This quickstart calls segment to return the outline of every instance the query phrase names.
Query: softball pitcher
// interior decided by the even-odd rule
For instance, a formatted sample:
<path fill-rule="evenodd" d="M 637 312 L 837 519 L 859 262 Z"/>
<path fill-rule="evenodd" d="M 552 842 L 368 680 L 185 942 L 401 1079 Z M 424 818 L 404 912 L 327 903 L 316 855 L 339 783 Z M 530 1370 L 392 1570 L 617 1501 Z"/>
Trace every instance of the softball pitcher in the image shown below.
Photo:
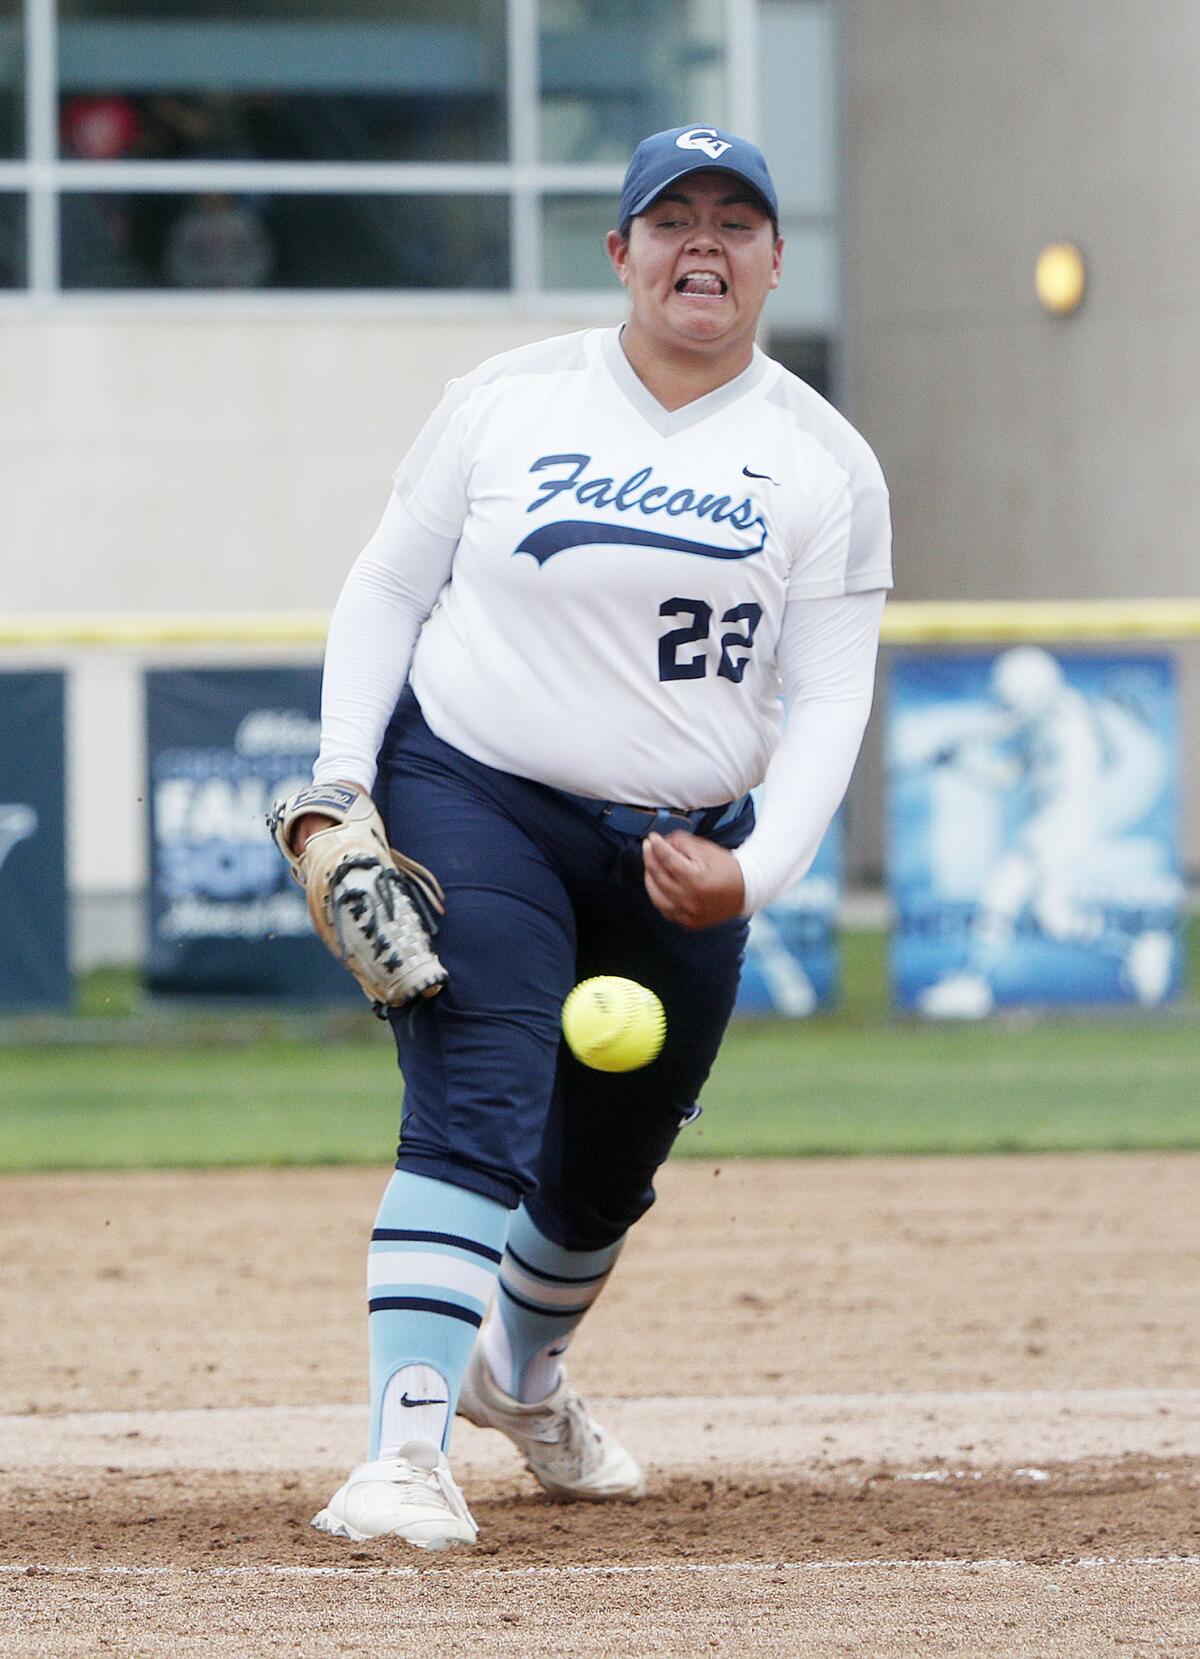
<path fill-rule="evenodd" d="M 380 526 L 350 572 L 333 614 L 325 660 L 321 748 L 312 786 L 276 808 L 274 832 L 306 889 L 317 926 L 391 1021 L 405 1083 L 399 1154 L 377 1216 L 368 1258 L 371 1448 L 313 1524 L 348 1539 L 394 1536 L 426 1549 L 474 1542 L 477 1528 L 445 1458 L 454 1412 L 508 1435 L 545 1489 L 562 1498 L 632 1501 L 645 1492 L 637 1460 L 596 1422 L 566 1380 L 561 1356 L 614 1266 L 628 1230 L 654 1201 L 653 1175 L 696 1106 L 733 1006 L 749 916 L 803 876 L 847 787 L 870 708 L 880 619 L 891 577 L 888 493 L 871 449 L 835 410 L 755 346 L 756 324 L 782 268 L 776 193 L 761 152 L 738 136 L 698 125 L 651 135 L 635 151 L 606 247 L 630 303 L 624 327 L 589 330 L 504 353 L 451 385 L 399 468 Z M 559 1010 L 572 984 L 595 973 L 625 976 L 654 989 L 666 1009 L 667 1041 L 651 1065 L 619 1075 L 586 1070 L 560 1044 Z M 757 824 L 747 791 L 765 782 Z"/>

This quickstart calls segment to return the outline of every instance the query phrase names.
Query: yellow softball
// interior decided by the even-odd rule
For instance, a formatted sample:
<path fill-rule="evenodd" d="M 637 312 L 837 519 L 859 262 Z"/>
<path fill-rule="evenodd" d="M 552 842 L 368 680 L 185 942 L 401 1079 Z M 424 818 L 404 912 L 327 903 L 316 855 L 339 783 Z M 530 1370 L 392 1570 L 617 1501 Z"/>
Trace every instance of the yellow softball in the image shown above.
<path fill-rule="evenodd" d="M 662 1048 L 667 1024 L 662 1004 L 656 993 L 632 980 L 614 976 L 597 976 L 579 983 L 568 995 L 562 1009 L 562 1029 L 569 1048 L 582 1063 L 603 1072 L 623 1072 L 641 1068 L 654 1060 Z"/>

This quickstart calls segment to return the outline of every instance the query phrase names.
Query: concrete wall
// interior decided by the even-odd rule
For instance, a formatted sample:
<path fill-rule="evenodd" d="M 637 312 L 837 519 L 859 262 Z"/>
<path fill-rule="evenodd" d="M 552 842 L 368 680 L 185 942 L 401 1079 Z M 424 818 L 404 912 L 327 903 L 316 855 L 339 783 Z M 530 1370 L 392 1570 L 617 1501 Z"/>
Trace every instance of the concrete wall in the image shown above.
<path fill-rule="evenodd" d="M 845 0 L 848 394 L 852 413 L 880 453 L 894 490 L 900 592 L 907 597 L 1054 597 L 1195 594 L 1200 576 L 1200 283 L 1200 6 L 1189 0 L 1005 0 L 989 5 L 952 0 Z M 1070 320 L 1052 320 L 1035 303 L 1031 278 L 1038 248 L 1058 237 L 1078 242 L 1088 259 L 1089 287 L 1083 310 Z"/>
<path fill-rule="evenodd" d="M 347 568 L 379 518 L 396 464 L 448 378 L 520 343 L 583 325 L 569 316 L 480 321 L 464 317 L 418 321 L 290 319 L 164 320 L 58 316 L 0 323 L 0 498 L 4 503 L 3 611 L 304 608 L 331 605 Z"/>

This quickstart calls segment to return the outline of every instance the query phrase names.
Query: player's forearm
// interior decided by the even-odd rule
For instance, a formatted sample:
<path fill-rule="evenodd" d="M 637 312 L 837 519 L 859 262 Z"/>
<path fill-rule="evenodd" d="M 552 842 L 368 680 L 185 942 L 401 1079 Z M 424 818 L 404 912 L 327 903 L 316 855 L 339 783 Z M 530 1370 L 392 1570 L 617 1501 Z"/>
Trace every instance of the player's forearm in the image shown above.
<path fill-rule="evenodd" d="M 403 687 L 420 622 L 410 616 L 394 617 L 375 598 L 373 581 L 356 566 L 335 606 L 327 640 L 322 684 L 321 745 L 313 773 L 315 783 L 329 783 L 352 777 L 370 789 L 374 781 L 378 751 L 386 725 Z"/>
<path fill-rule="evenodd" d="M 456 542 L 426 530 L 393 494 L 378 529 L 351 570 L 334 609 L 327 638 L 322 687 L 321 746 L 312 777 L 318 784 L 352 778 L 370 788 L 374 781 L 377 756 L 383 734 L 405 682 L 417 636 L 448 576 Z"/>
<path fill-rule="evenodd" d="M 839 598 L 789 604 L 778 655 L 787 711 L 785 730 L 764 778 L 755 831 L 735 853 L 745 884 L 744 914 L 749 914 L 778 898 L 806 875 L 848 787 L 872 705 L 880 623 L 886 595 L 881 590 Z"/>

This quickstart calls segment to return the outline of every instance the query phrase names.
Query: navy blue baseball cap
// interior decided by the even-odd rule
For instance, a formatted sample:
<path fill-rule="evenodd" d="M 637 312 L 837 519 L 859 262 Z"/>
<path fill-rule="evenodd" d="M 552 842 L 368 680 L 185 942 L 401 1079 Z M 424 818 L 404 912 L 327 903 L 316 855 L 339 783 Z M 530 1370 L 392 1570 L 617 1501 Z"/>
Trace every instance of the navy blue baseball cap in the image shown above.
<path fill-rule="evenodd" d="M 626 174 L 619 203 L 618 225 L 622 236 L 627 236 L 631 219 L 644 212 L 665 189 L 686 175 L 700 171 L 723 171 L 741 180 L 761 198 L 776 226 L 780 217 L 776 192 L 763 153 L 749 141 L 711 126 L 697 125 L 672 129 L 649 136 L 637 146 Z"/>

